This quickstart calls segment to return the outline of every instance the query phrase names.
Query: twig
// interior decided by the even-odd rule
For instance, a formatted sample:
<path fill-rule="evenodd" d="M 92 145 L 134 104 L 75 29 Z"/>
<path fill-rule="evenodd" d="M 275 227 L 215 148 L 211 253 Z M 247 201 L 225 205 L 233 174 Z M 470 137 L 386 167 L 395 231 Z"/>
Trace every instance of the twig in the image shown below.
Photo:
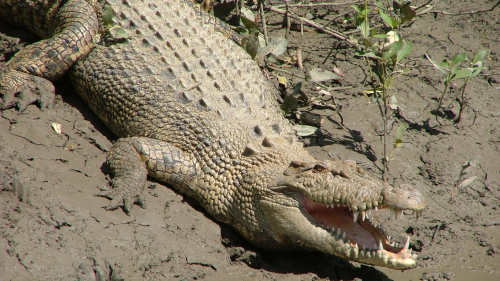
<path fill-rule="evenodd" d="M 290 31 L 291 19 L 290 21 L 289 12 L 290 14 L 289 5 L 289 0 L 285 0 L 286 5 L 286 9 L 284 19 L 286 24 L 286 28 L 285 39 L 288 40 L 289 35 Z"/>
<path fill-rule="evenodd" d="M 340 14 L 336 16 L 324 25 L 326 27 L 332 23 L 332 22 L 341 17 L 345 17 L 347 15 L 352 13 L 354 11 L 350 11 L 348 12 L 347 12 Z"/>
<path fill-rule="evenodd" d="M 493 11 L 499 4 L 500 6 L 500 1 L 498 1 L 494 6 L 489 9 L 482 10 L 470 12 L 455 13 L 451 13 L 444 11 L 431 11 L 427 10 L 417 14 L 416 16 L 419 16 L 424 14 L 431 13 L 447 15 L 452 16 L 465 15 L 476 14 L 480 13 Z"/>
<path fill-rule="evenodd" d="M 302 58 L 302 54 L 301 49 L 299 46 L 297 49 L 297 63 L 300 70 L 303 70 Z"/>
<path fill-rule="evenodd" d="M 441 223 L 440 225 L 436 225 L 436 229 L 434 233 L 433 234 L 430 244 L 431 245 L 432 245 L 436 237 L 436 235 L 440 229 L 443 224 Z"/>
<path fill-rule="evenodd" d="M 189 264 L 194 265 L 199 265 L 207 267 L 211 267 L 213 270 L 217 270 L 216 266 L 210 263 L 200 262 L 195 261 L 191 262 L 187 260 L 187 256 L 186 258 L 186 262 Z"/>
<path fill-rule="evenodd" d="M 333 36 L 338 39 L 344 41 L 345 41 L 354 46 L 358 46 L 358 44 L 348 39 L 341 33 L 333 30 L 329 28 L 320 26 L 319 24 L 313 21 L 299 16 L 289 11 L 288 13 L 289 17 L 291 17 L 301 21 L 323 32 Z M 265 9 L 281 14 L 286 14 L 286 11 L 270 6 L 266 6 Z"/>
<path fill-rule="evenodd" d="M 267 25 L 264 10 L 264 5 L 263 0 L 259 0 L 259 8 L 262 25 L 264 37 L 266 45 L 268 45 L 269 39 L 267 29 Z"/>
<path fill-rule="evenodd" d="M 313 3 L 305 4 L 299 4 L 289 5 L 289 7 L 305 7 L 307 8 L 321 6 L 339 6 L 344 5 L 359 4 L 362 2 L 358 1 L 352 1 L 354 2 L 336 3 L 319 3 L 311 4 Z M 287 6 L 285 5 L 277 5 L 276 7 L 279 8 L 283 8 Z"/>
<path fill-rule="evenodd" d="M 332 44 L 332 48 L 330 50 L 328 54 L 322 63 L 323 64 L 327 63 L 325 62 L 327 61 L 334 50 L 335 48 L 336 50 L 336 46 Z"/>
<path fill-rule="evenodd" d="M 429 0 L 427 3 L 423 4 L 418 7 L 417 7 L 414 9 L 415 11 L 427 6 L 428 5 L 434 0 Z"/>

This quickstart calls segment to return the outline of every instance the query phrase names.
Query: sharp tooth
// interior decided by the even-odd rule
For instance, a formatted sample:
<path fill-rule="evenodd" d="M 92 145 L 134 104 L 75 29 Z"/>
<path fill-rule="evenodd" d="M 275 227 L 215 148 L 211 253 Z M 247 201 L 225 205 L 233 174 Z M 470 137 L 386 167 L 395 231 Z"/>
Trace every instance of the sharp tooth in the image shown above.
<path fill-rule="evenodd" d="M 353 221 L 356 222 L 358 218 L 359 214 L 359 212 L 355 211 L 357 212 L 353 212 Z"/>
<path fill-rule="evenodd" d="M 383 246 L 382 240 L 380 239 L 378 244 L 378 248 L 382 250 L 384 249 Z"/>
<path fill-rule="evenodd" d="M 330 204 L 330 208 L 334 209 L 332 208 L 334 208 L 334 204 Z"/>
<path fill-rule="evenodd" d="M 356 242 L 354 247 L 357 249 L 358 249 L 358 244 Z"/>
<path fill-rule="evenodd" d="M 367 251 L 366 250 L 366 248 L 364 244 L 363 246 L 363 252 Z"/>
<path fill-rule="evenodd" d="M 366 218 L 366 213 L 362 211 L 361 214 L 361 221 L 364 221 Z"/>
<path fill-rule="evenodd" d="M 407 249 L 409 248 L 410 238 L 409 236 L 406 236 L 406 240 L 405 243 L 404 248 Z"/>
<path fill-rule="evenodd" d="M 412 253 L 412 249 L 409 249 L 410 256 Z"/>
<path fill-rule="evenodd" d="M 376 244 L 373 249 L 374 250 L 378 250 L 378 246 Z"/>
<path fill-rule="evenodd" d="M 395 246 L 395 242 L 392 242 L 391 245 L 393 248 Z"/>
<path fill-rule="evenodd" d="M 387 237 L 387 238 L 390 243 L 392 237 L 390 236 Z"/>
<path fill-rule="evenodd" d="M 402 214 L 402 210 L 395 210 L 395 219 L 398 220 L 401 218 Z"/>
<path fill-rule="evenodd" d="M 378 212 L 378 207 L 377 206 L 374 208 L 376 212 L 377 210 Z"/>
<path fill-rule="evenodd" d="M 334 233 L 335 229 L 332 225 L 331 230 L 331 232 Z"/>
<path fill-rule="evenodd" d="M 340 226 L 337 230 L 337 234 L 340 235 L 341 235 L 342 232 Z"/>
<path fill-rule="evenodd" d="M 407 251 L 405 250 L 403 250 L 402 257 L 402 259 L 406 259 L 407 257 Z"/>
<path fill-rule="evenodd" d="M 329 230 L 330 229 L 329 226 L 326 226 L 326 229 Z"/>
<path fill-rule="evenodd" d="M 342 239 L 345 239 L 346 237 L 346 233 L 345 231 L 342 235 Z"/>
<path fill-rule="evenodd" d="M 423 216 L 423 211 L 419 211 L 421 212 L 416 212 L 417 220 L 418 218 Z"/>

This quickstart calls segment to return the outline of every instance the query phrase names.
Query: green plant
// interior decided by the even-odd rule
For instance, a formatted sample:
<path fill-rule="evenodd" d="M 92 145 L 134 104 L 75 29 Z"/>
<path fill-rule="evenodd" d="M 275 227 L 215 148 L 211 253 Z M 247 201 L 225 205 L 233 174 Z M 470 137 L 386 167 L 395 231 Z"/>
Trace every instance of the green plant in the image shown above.
<path fill-rule="evenodd" d="M 425 54 L 427 58 L 433 65 L 437 69 L 444 75 L 443 84 L 444 82 L 444 88 L 437 107 L 435 111 L 436 115 L 436 120 L 439 124 L 439 111 L 441 108 L 444 97 L 450 86 L 450 81 L 465 78 L 465 82 L 460 89 L 459 94 L 461 94 L 460 105 L 460 110 L 458 115 L 454 122 L 458 124 L 461 120 L 462 113 L 466 103 L 465 90 L 470 80 L 478 75 L 483 68 L 482 59 L 486 56 L 486 51 L 484 50 L 475 54 L 472 60 L 470 60 L 465 53 L 462 53 L 454 55 L 451 60 L 445 59 L 439 64 L 431 59 L 428 54 Z M 469 66 L 464 68 L 459 67 L 465 60 L 469 62 Z"/>
<path fill-rule="evenodd" d="M 115 24 L 115 15 L 109 5 L 105 5 L 102 15 L 103 22 L 106 28 L 106 32 L 104 34 L 104 38 L 107 45 L 117 43 L 121 43 L 125 42 L 125 40 L 129 38 L 127 31 L 123 28 Z"/>
<path fill-rule="evenodd" d="M 352 6 L 357 12 L 355 23 L 361 33 L 363 43 L 362 49 L 354 54 L 365 59 L 370 75 L 371 89 L 365 91 L 365 95 L 371 93 L 376 100 L 383 123 L 383 180 L 387 179 L 388 162 L 392 159 L 393 149 L 402 145 L 401 139 L 406 130 L 406 123 L 403 122 L 398 129 L 393 148 L 390 158 L 387 155 L 387 140 L 389 119 L 394 117 L 394 112 L 398 109 L 396 93 L 392 91 L 392 86 L 395 78 L 404 72 L 399 67 L 401 61 L 411 52 L 413 44 L 411 41 L 405 40 L 401 37 L 401 26 L 415 17 L 416 13 L 410 6 L 410 2 L 398 1 L 394 1 L 392 8 L 384 8 L 381 2 L 377 2 L 377 10 L 379 15 L 386 27 L 383 33 L 378 33 L 378 28 L 370 28 L 368 2 L 369 1 L 365 0 L 364 6 Z M 385 39 L 385 44 L 379 39 Z M 390 16 L 386 12 L 392 11 Z"/>

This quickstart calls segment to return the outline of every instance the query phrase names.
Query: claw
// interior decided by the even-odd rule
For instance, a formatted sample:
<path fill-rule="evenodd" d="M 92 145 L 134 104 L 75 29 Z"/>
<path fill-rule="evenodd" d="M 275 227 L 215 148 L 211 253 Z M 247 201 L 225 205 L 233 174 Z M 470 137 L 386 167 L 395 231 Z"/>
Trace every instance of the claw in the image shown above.
<path fill-rule="evenodd" d="M 52 107 L 55 97 L 55 89 L 52 83 L 47 79 L 21 72 L 13 71 L 12 70 L 0 74 L 0 99 L 0 110 L 17 107 L 20 112 L 24 111 L 28 105 L 32 104 L 38 101 L 40 105 L 41 110 Z"/>

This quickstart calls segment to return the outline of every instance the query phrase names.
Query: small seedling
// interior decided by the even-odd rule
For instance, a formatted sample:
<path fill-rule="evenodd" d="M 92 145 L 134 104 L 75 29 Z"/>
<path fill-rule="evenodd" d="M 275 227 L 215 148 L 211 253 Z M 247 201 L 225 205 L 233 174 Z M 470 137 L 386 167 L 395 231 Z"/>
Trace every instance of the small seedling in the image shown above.
<path fill-rule="evenodd" d="M 415 17 L 416 13 L 410 6 L 410 2 L 394 1 L 392 7 L 393 15 L 388 15 L 384 10 L 388 11 L 391 9 L 384 9 L 381 2 L 377 2 L 377 9 L 380 17 L 386 26 L 386 32 L 379 34 L 377 28 L 370 28 L 368 1 L 366 0 L 363 6 L 350 6 L 357 11 L 355 23 L 361 33 L 363 49 L 354 54 L 365 59 L 370 75 L 372 87 L 364 92 L 368 99 L 368 94 L 372 94 L 378 105 L 380 114 L 383 121 L 383 144 L 384 148 L 383 167 L 383 180 L 387 179 L 388 162 L 392 159 L 392 155 L 395 148 L 399 147 L 402 143 L 401 139 L 406 131 L 406 123 L 401 124 L 397 132 L 392 152 L 390 157 L 387 156 L 387 149 L 388 121 L 398 109 L 396 93 L 392 92 L 392 85 L 395 78 L 405 72 L 398 68 L 402 60 L 411 52 L 413 45 L 412 41 L 404 40 L 398 30 L 402 24 L 411 20 Z M 379 41 L 380 39 L 385 39 L 385 44 Z"/>
<path fill-rule="evenodd" d="M 465 78 L 465 82 L 460 89 L 459 95 L 461 92 L 460 110 L 458 115 L 454 122 L 458 124 L 461 120 L 462 113 L 466 103 L 465 92 L 466 87 L 471 78 L 475 77 L 480 73 L 483 68 L 482 59 L 486 56 L 486 51 L 484 50 L 475 54 L 472 60 L 469 60 L 466 54 L 462 53 L 454 55 L 451 60 L 445 59 L 439 64 L 431 59 L 428 54 L 425 54 L 427 58 L 433 65 L 437 69 L 444 75 L 443 84 L 444 82 L 444 88 L 437 107 L 436 110 L 436 120 L 439 124 L 438 113 L 441 108 L 444 97 L 448 90 L 451 81 Z M 465 60 L 469 61 L 469 67 L 461 68 L 460 66 Z"/>

